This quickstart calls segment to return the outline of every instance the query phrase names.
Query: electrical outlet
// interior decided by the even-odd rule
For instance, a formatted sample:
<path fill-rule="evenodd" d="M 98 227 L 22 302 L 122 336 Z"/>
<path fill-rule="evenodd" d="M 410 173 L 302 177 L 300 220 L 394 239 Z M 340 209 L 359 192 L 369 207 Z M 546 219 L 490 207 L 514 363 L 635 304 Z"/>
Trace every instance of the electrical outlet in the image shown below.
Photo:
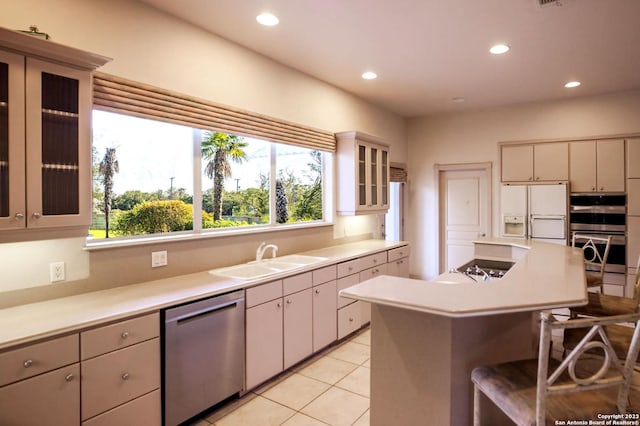
<path fill-rule="evenodd" d="M 66 279 L 65 272 L 65 262 L 51 262 L 50 265 L 50 280 L 52 283 L 55 282 L 63 281 Z"/>
<path fill-rule="evenodd" d="M 151 264 L 152 268 L 163 266 L 167 266 L 167 251 L 161 251 L 157 252 L 152 252 L 152 257 Z"/>

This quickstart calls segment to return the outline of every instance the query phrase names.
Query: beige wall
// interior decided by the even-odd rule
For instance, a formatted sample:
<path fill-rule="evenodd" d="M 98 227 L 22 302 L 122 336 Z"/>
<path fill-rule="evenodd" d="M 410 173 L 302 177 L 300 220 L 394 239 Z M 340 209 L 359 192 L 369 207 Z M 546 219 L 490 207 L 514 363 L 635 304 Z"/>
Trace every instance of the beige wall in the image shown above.
<path fill-rule="evenodd" d="M 391 143 L 390 161 L 407 163 L 406 124 L 403 118 L 373 106 L 341 90 L 284 66 L 132 0 L 3 0 L 0 26 L 13 29 L 25 29 L 34 24 L 42 31 L 49 33 L 54 41 L 114 58 L 102 71 L 221 103 L 329 131 L 358 130 L 384 138 Z M 250 259 L 259 243 L 265 239 L 280 245 L 282 254 L 311 249 L 354 239 L 369 237 L 377 233 L 378 217 L 364 218 L 336 218 L 336 226 L 293 231 L 201 240 L 86 252 L 81 239 L 54 240 L 36 243 L 0 244 L 0 258 L 4 264 L 0 271 L 0 307 L 19 303 L 198 271 Z M 48 284 L 50 261 L 67 261 L 69 281 L 58 284 Z M 169 266 L 164 268 L 150 269 L 150 253 L 156 250 L 168 250 Z"/>
<path fill-rule="evenodd" d="M 498 198 L 499 185 L 498 142 L 522 140 L 545 140 L 631 134 L 640 132 L 640 91 L 629 92 L 553 102 L 525 104 L 469 113 L 452 114 L 411 119 L 408 124 L 409 159 L 408 164 L 409 183 L 408 234 L 412 245 L 411 274 L 424 278 L 431 278 L 438 274 L 437 207 L 437 189 L 435 185 L 434 163 L 444 164 L 482 162 L 492 162 L 493 224 L 493 235 L 498 232 Z"/>

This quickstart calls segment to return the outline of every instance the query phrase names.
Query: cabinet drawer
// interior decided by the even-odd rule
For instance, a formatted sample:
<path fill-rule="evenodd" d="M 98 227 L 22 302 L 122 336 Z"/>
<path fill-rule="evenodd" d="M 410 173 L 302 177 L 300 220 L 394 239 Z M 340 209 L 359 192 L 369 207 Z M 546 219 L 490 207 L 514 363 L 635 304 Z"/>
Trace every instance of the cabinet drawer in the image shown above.
<path fill-rule="evenodd" d="M 82 392 L 81 404 L 82 419 L 85 420 L 160 387 L 160 350 L 159 339 L 156 338 L 82 362 Z"/>
<path fill-rule="evenodd" d="M 359 274 L 355 274 L 344 277 L 337 280 L 337 293 L 341 290 L 359 283 Z M 355 300 L 339 296 L 338 295 L 337 304 L 338 308 L 340 308 L 354 302 Z"/>
<path fill-rule="evenodd" d="M 121 349 L 146 340 L 159 336 L 159 328 L 160 326 L 159 313 L 154 313 L 149 315 L 120 322 L 95 329 L 82 332 L 80 336 L 81 342 L 81 359 L 83 360 L 107 353 L 116 350 Z"/>
<path fill-rule="evenodd" d="M 358 301 L 338 310 L 338 339 L 341 339 L 360 328 L 361 324 L 361 311 L 360 302 Z"/>
<path fill-rule="evenodd" d="M 20 348 L 8 351 L 0 354 L 0 386 L 30 377 L 79 361 L 78 352 L 79 343 L 77 334 L 73 334 Z"/>
<path fill-rule="evenodd" d="M 399 247 L 388 251 L 388 262 L 392 262 L 404 257 L 408 257 L 410 253 L 409 246 L 402 246 L 404 247 Z"/>
<path fill-rule="evenodd" d="M 373 278 L 379 275 L 383 275 L 387 273 L 387 264 L 382 264 L 378 266 L 377 266 L 361 271 L 359 275 L 360 282 Z"/>
<path fill-rule="evenodd" d="M 312 287 L 312 275 L 311 271 L 306 273 L 301 274 L 291 277 L 282 279 L 283 285 L 283 294 L 287 295 L 301 291 Z"/>
<path fill-rule="evenodd" d="M 271 282 L 247 289 L 245 298 L 246 308 L 254 306 L 279 298 L 283 297 L 283 284 L 282 280 Z"/>
<path fill-rule="evenodd" d="M 80 401 L 80 371 L 79 362 L 71 365 L 25 380 L 0 388 L 0 425 L 40 426 L 45 425 L 79 425 Z"/>
<path fill-rule="evenodd" d="M 339 278 L 356 273 L 360 272 L 359 265 L 359 259 L 352 260 L 340 263 L 337 266 L 337 277 Z"/>
<path fill-rule="evenodd" d="M 156 390 L 124 404 L 102 414 L 83 422 L 83 426 L 102 426 L 125 425 L 148 426 L 157 426 L 161 424 L 161 403 L 160 390 Z"/>
<path fill-rule="evenodd" d="M 337 269 L 336 265 L 331 265 L 326 267 L 318 269 L 313 271 L 313 285 L 319 285 L 337 279 Z"/>
<path fill-rule="evenodd" d="M 359 259 L 359 269 L 360 271 L 387 263 L 387 252 L 382 252 L 371 255 L 366 256 Z"/>

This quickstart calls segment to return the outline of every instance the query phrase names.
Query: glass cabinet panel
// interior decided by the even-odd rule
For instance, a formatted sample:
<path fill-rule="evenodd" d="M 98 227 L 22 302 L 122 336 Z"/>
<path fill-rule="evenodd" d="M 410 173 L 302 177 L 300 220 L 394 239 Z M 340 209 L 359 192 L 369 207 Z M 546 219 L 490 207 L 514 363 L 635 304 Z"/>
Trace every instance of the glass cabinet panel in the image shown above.
<path fill-rule="evenodd" d="M 366 206 L 366 147 L 362 145 L 358 145 L 358 205 L 362 206 Z"/>
<path fill-rule="evenodd" d="M 370 148 L 371 156 L 370 166 L 371 172 L 370 173 L 371 179 L 370 191 L 371 197 L 371 205 L 376 206 L 378 203 L 378 149 L 374 148 Z"/>
<path fill-rule="evenodd" d="M 54 215 L 77 214 L 79 210 L 78 189 L 79 180 L 78 145 L 79 111 L 78 107 L 79 93 L 79 80 L 43 72 L 42 73 L 42 214 L 47 215 Z"/>
<path fill-rule="evenodd" d="M 381 151 L 382 156 L 381 165 L 381 187 L 382 201 L 382 205 L 385 206 L 389 204 L 388 196 L 389 192 L 388 183 L 388 171 L 389 167 L 388 162 L 388 152 L 384 150 Z"/>
<path fill-rule="evenodd" d="M 8 63 L 0 62 L 0 217 L 9 217 L 9 144 L 8 111 L 8 88 L 8 80 L 9 68 Z"/>

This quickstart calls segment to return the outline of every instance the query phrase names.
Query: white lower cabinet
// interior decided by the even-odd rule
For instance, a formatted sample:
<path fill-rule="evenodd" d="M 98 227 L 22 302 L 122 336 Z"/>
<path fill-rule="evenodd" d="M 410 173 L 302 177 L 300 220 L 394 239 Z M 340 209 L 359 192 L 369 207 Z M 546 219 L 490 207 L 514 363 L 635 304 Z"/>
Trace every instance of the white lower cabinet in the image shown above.
<path fill-rule="evenodd" d="M 356 301 L 338 310 L 338 339 L 342 339 L 362 327 L 362 319 L 361 315 L 362 309 L 360 301 Z"/>
<path fill-rule="evenodd" d="M 282 297 L 247 309 L 245 318 L 246 324 L 246 390 L 251 389 L 283 371 L 283 314 Z M 253 289 L 248 289 L 247 294 Z"/>
<path fill-rule="evenodd" d="M 83 422 L 83 426 L 102 426 L 125 425 L 148 426 L 157 426 L 161 424 L 161 399 L 160 390 L 158 389 L 119 406 L 114 409 Z"/>
<path fill-rule="evenodd" d="M 326 283 L 313 287 L 313 353 L 325 347 L 334 342 L 337 338 L 337 319 L 336 312 L 337 308 L 336 289 L 337 283 L 335 279 Z"/>
<path fill-rule="evenodd" d="M 119 424 L 135 424 L 154 425 L 161 415 L 160 400 L 160 322 L 158 313 L 123 321 L 80 333 L 82 359 L 81 364 L 82 377 L 81 396 L 81 416 L 84 425 L 104 424 L 112 419 L 120 419 Z M 152 407 L 151 411 L 139 412 L 135 407 Z"/>
<path fill-rule="evenodd" d="M 0 425 L 38 426 L 45 425 L 78 425 L 80 421 L 80 367 L 78 362 L 68 366 L 2 387 L 0 387 Z"/>
<path fill-rule="evenodd" d="M 284 314 L 283 325 L 284 335 L 283 339 L 284 349 L 283 360 L 284 358 L 284 369 L 288 368 L 312 354 L 313 350 L 312 326 L 312 291 L 310 288 L 299 292 L 288 295 L 284 297 Z"/>

